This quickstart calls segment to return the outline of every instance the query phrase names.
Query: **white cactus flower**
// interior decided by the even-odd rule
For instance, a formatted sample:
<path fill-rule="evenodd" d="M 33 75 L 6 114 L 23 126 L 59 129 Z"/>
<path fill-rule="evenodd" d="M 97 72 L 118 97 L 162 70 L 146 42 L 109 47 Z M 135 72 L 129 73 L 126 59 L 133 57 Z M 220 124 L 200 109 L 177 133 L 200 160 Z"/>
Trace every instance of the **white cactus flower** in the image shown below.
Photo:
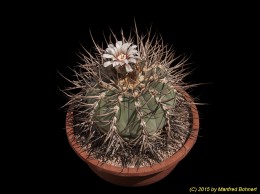
<path fill-rule="evenodd" d="M 136 45 L 132 45 L 132 43 L 127 42 L 123 44 L 122 41 L 117 41 L 115 47 L 113 44 L 109 44 L 107 50 L 106 48 L 106 53 L 102 55 L 103 58 L 107 60 L 107 61 L 104 62 L 103 66 L 106 67 L 110 65 L 113 65 L 113 67 L 121 66 L 125 65 L 126 72 L 132 72 L 133 70 L 130 64 L 133 64 L 137 62 L 136 59 L 140 58 L 139 55 L 138 51 L 136 50 L 137 46 Z"/>

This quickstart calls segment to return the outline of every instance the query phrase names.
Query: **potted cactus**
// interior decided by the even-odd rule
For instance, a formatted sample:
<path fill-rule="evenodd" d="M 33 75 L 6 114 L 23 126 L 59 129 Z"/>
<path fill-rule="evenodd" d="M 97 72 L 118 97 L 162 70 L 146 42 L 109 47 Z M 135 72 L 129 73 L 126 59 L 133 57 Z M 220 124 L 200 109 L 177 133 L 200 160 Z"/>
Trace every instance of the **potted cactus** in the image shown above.
<path fill-rule="evenodd" d="M 118 185 L 129 186 L 142 186 L 152 184 L 166 177 L 187 154 L 194 144 L 197 138 L 199 127 L 199 118 L 195 103 L 186 90 L 189 86 L 182 79 L 190 72 L 186 71 L 186 58 L 175 57 L 173 51 L 163 43 L 162 39 L 155 36 L 150 36 L 150 30 L 144 37 L 138 34 L 136 27 L 133 34 L 126 38 L 122 32 L 119 38 L 114 35 L 108 40 L 105 49 L 94 42 L 96 53 L 92 54 L 87 51 L 82 56 L 83 63 L 79 64 L 78 69 L 73 70 L 76 80 L 68 80 L 74 85 L 64 90 L 69 99 L 67 103 L 66 131 L 70 145 L 81 159 L 85 161 L 96 174 L 105 180 Z"/>

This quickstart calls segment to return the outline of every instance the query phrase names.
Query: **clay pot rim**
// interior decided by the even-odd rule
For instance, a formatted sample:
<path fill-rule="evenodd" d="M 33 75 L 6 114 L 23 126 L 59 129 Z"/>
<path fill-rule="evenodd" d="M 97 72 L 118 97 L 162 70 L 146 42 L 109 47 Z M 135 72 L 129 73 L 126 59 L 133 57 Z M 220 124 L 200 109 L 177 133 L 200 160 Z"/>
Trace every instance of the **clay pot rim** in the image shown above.
<path fill-rule="evenodd" d="M 68 112 L 66 116 L 66 133 L 70 144 L 73 149 L 80 158 L 85 162 L 92 167 L 96 168 L 98 171 L 102 171 L 108 173 L 120 176 L 145 176 L 163 171 L 169 168 L 174 164 L 177 163 L 185 157 L 191 149 L 196 142 L 199 130 L 199 116 L 198 111 L 195 104 L 191 97 L 187 92 L 182 89 L 178 88 L 177 90 L 182 93 L 182 94 L 189 103 L 191 108 L 192 114 L 192 119 L 193 121 L 191 134 L 186 142 L 183 147 L 170 157 L 163 161 L 150 166 L 141 167 L 137 168 L 122 168 L 105 163 L 103 163 L 98 160 L 92 158 L 87 155 L 86 151 L 82 150 L 80 145 L 75 141 L 72 125 L 72 112 Z"/>

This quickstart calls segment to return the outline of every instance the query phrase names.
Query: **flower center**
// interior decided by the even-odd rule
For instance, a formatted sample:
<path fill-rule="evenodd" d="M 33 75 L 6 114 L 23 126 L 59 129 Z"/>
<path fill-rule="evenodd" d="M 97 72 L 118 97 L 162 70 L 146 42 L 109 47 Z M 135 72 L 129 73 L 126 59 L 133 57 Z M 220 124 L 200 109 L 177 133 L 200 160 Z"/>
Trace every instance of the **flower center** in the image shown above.
<path fill-rule="evenodd" d="M 119 55 L 118 55 L 117 59 L 121 61 L 125 60 L 126 59 L 126 55 L 122 53 Z"/>

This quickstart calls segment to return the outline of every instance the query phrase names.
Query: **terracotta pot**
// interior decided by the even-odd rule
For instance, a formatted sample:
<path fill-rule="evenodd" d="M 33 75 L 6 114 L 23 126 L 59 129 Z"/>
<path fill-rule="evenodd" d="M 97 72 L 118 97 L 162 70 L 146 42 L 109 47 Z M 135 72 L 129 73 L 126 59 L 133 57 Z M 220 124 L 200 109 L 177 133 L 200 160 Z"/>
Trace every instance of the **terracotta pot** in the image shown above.
<path fill-rule="evenodd" d="M 169 158 L 165 160 L 160 163 L 147 167 L 133 168 L 120 168 L 109 164 L 103 163 L 95 159 L 87 157 L 87 153 L 81 149 L 80 145 L 75 142 L 75 140 L 72 125 L 72 114 L 74 113 L 69 112 L 67 113 L 66 122 L 66 131 L 69 142 L 71 146 L 76 153 L 82 160 L 88 164 L 88 165 L 98 176 L 107 181 L 114 184 L 124 186 L 142 186 L 149 185 L 158 181 L 166 177 L 176 166 L 188 153 L 195 143 L 197 139 L 199 128 L 199 117 L 197 109 L 191 97 L 183 90 L 179 90 L 185 97 L 188 102 L 190 102 L 192 113 L 193 120 L 192 121 L 192 134 L 186 142 L 182 148 Z"/>

